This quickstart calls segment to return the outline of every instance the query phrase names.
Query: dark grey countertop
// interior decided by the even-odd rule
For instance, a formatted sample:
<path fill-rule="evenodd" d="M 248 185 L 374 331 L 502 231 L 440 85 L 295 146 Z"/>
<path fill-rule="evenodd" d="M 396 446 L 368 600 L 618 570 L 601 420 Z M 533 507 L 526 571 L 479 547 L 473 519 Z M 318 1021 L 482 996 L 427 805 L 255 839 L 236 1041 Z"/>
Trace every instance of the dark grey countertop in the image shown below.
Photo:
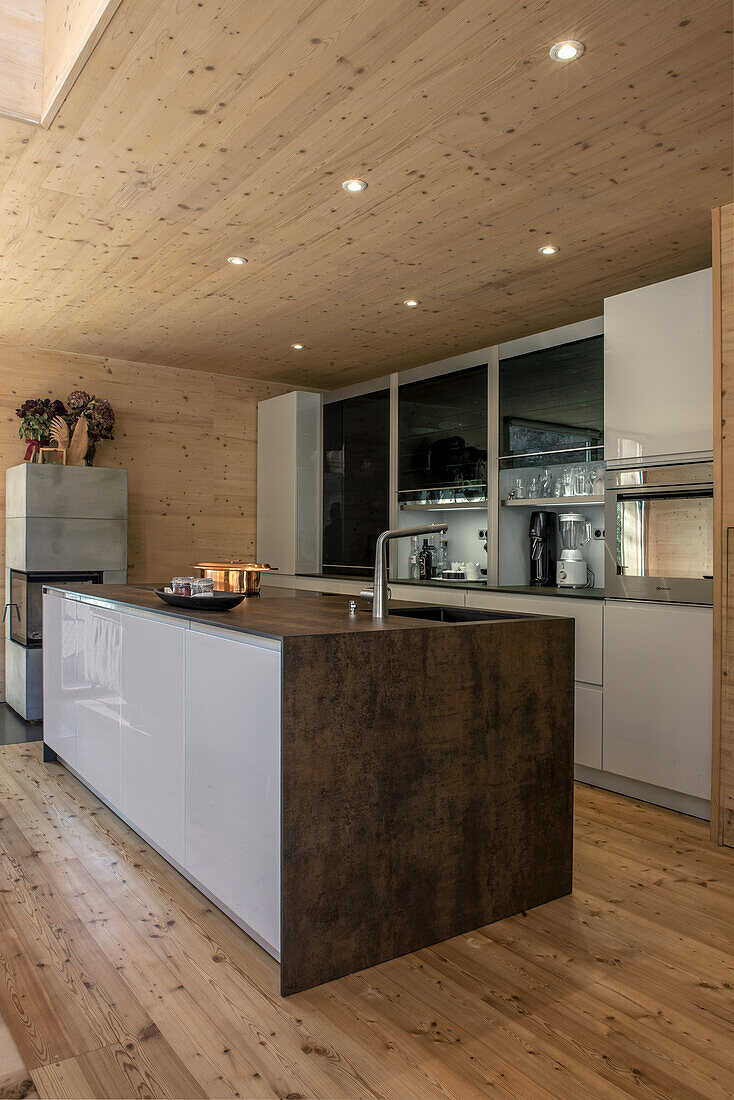
<path fill-rule="evenodd" d="M 382 620 L 374 620 L 366 603 L 355 615 L 349 615 L 346 596 L 329 594 L 319 596 L 311 591 L 280 594 L 282 590 L 272 589 L 259 597 L 246 599 L 238 606 L 227 612 L 205 611 L 170 606 L 161 600 L 152 589 L 159 586 L 151 584 L 106 585 L 77 586 L 68 583 L 61 586 L 47 585 L 43 587 L 65 595 L 74 594 L 111 605 L 152 612 L 167 617 L 264 637 L 282 639 L 318 635 L 328 635 L 424 629 L 445 629 L 447 624 L 394 615 Z M 489 620 L 483 624 L 489 626 L 520 620 L 545 620 L 548 616 L 530 613 L 517 619 Z M 392 600 L 391 608 L 416 608 L 421 605 Z"/>
<path fill-rule="evenodd" d="M 605 590 L 601 588 L 592 588 L 580 589 L 564 587 L 516 586 L 489 585 L 486 581 L 447 581 L 439 580 L 423 581 L 398 578 L 391 581 L 396 585 L 410 585 L 423 588 L 451 588 L 468 591 L 532 595 L 554 597 L 592 599 L 601 600 L 605 598 Z M 327 580 L 349 580 L 367 584 L 372 583 L 370 578 L 361 578 L 348 574 L 326 573 L 304 573 L 299 576 Z"/>

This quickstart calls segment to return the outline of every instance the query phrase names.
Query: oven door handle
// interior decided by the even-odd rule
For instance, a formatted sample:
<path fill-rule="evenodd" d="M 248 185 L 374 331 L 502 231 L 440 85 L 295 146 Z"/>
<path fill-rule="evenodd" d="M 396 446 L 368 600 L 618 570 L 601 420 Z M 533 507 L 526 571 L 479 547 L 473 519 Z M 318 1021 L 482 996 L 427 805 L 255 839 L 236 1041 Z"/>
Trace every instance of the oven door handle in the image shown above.
<path fill-rule="evenodd" d="M 15 608 L 15 609 L 19 623 L 21 620 L 20 608 L 18 604 L 14 602 L 9 602 L 5 604 L 2 619 L 3 624 L 6 620 L 7 614 L 9 608 Z"/>
<path fill-rule="evenodd" d="M 707 484 L 693 487 L 679 486 L 630 486 L 610 488 L 606 491 L 613 497 L 620 500 L 629 499 L 638 499 L 644 497 L 655 497 L 666 496 L 672 498 L 704 498 L 711 497 L 713 493 L 713 485 Z"/>

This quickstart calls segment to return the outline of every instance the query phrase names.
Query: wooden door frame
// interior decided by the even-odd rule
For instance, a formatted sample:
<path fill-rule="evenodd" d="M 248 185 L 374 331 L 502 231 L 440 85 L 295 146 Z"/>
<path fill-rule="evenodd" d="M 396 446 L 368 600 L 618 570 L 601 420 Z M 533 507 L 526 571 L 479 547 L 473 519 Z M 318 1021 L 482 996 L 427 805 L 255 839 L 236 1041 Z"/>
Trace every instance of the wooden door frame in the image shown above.
<path fill-rule="evenodd" d="M 727 584 L 723 572 L 725 531 L 723 527 L 722 486 L 722 309 L 721 208 L 714 208 L 712 212 L 712 279 L 713 301 L 713 474 L 714 478 L 713 639 L 712 718 L 711 799 L 711 838 L 718 845 L 723 844 L 723 821 L 721 791 L 721 767 L 723 700 L 723 659 L 725 644 Z"/>

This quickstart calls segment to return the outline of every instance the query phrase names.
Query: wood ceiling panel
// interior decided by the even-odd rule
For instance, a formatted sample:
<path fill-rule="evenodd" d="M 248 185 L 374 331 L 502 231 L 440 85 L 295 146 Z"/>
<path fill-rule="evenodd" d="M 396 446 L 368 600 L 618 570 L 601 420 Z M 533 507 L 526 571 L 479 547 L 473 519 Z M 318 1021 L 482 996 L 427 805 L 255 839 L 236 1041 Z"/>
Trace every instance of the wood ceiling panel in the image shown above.
<path fill-rule="evenodd" d="M 708 264 L 710 207 L 732 200 L 731 10 L 728 0 L 671 0 L 664 8 L 591 0 L 485 4 L 484 0 L 369 0 L 279 0 L 266 6 L 222 0 L 193 5 L 124 0 L 49 131 L 18 132 L 0 121 L 0 339 L 317 386 L 347 383 L 601 313 L 603 296 Z M 546 55 L 551 42 L 570 35 L 584 41 L 588 52 L 576 63 L 555 66 Z M 366 193 L 346 196 L 339 183 L 356 174 L 370 183 Z M 538 245 L 551 237 L 562 251 L 550 260 L 538 256 Z M 242 253 L 251 261 L 244 269 L 225 264 L 226 255 Z M 418 311 L 401 306 L 408 293 L 422 299 Z M 297 340 L 307 345 L 298 356 L 289 347 Z"/>

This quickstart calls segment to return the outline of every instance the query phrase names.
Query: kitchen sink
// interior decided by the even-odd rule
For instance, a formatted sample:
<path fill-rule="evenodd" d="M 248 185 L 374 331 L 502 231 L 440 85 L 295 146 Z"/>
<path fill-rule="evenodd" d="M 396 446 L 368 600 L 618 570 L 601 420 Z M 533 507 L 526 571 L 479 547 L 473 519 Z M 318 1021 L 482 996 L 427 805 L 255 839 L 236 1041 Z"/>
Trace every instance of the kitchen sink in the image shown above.
<path fill-rule="evenodd" d="M 419 606 L 414 608 L 398 608 L 389 610 L 389 617 L 403 617 L 445 623 L 464 623 L 520 619 L 527 618 L 524 614 L 486 610 L 488 611 L 449 606 L 441 606 L 429 607 Z"/>

